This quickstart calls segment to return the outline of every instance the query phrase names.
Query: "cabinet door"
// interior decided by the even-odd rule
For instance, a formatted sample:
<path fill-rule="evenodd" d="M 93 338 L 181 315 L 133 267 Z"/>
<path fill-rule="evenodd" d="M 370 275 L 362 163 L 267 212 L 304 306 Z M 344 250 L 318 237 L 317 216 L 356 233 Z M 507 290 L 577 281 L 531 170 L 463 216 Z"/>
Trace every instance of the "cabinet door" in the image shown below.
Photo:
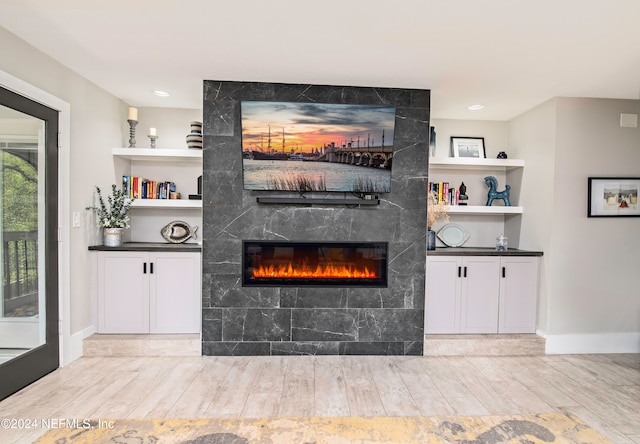
<path fill-rule="evenodd" d="M 427 257 L 426 292 L 425 332 L 434 334 L 459 333 L 460 329 L 460 292 L 461 280 L 458 275 L 461 271 L 461 258 L 455 257 L 435 256 L 437 257 Z"/>
<path fill-rule="evenodd" d="M 98 252 L 98 333 L 149 333 L 149 297 L 149 280 L 144 271 L 148 256 L 146 252 Z"/>
<path fill-rule="evenodd" d="M 497 333 L 498 327 L 499 283 L 499 274 L 500 258 L 487 256 L 464 257 L 463 266 L 461 301 L 461 333 Z"/>
<path fill-rule="evenodd" d="M 150 333 L 200 333 L 201 304 L 200 283 L 201 278 L 200 253 L 184 253 L 159 253 L 151 254 L 150 262 L 153 266 L 153 272 L 150 276 Z"/>
<path fill-rule="evenodd" d="M 538 281 L 539 257 L 502 257 L 501 264 L 499 317 L 499 333 L 535 333 L 538 290 Z"/>

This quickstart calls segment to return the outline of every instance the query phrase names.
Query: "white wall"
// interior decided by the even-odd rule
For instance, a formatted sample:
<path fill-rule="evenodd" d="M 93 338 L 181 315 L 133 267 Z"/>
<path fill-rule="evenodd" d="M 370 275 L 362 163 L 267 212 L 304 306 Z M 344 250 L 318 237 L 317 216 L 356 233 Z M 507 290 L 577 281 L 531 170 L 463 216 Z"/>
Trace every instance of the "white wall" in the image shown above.
<path fill-rule="evenodd" d="M 640 301 L 636 277 L 640 255 L 639 218 L 587 218 L 587 179 L 591 176 L 639 177 L 640 173 L 640 129 L 619 127 L 620 113 L 640 114 L 640 101 L 630 100 L 557 98 L 511 121 L 509 127 L 510 143 L 518 146 L 527 162 L 525 172 L 527 176 L 523 201 L 526 210 L 521 235 L 523 245 L 544 250 L 543 285 L 543 306 L 546 310 L 547 353 L 640 352 Z"/>
<path fill-rule="evenodd" d="M 11 34 L 0 27 L 0 69 L 70 104 L 71 113 L 70 150 L 70 194 L 61 198 L 69 199 L 71 211 L 77 211 L 84 215 L 84 208 L 91 203 L 92 185 L 108 186 L 113 180 L 113 169 L 110 152 L 111 147 L 119 144 L 123 137 L 121 121 L 126 118 L 127 107 L 124 103 Z M 91 327 L 90 304 L 90 261 L 87 249 L 92 230 L 85 226 L 70 230 L 70 285 L 71 333 L 77 333 Z"/>
<path fill-rule="evenodd" d="M 508 133 L 507 122 L 501 121 L 472 120 L 432 119 L 430 123 L 435 128 L 436 134 L 436 150 L 435 157 L 442 158 L 450 157 L 450 141 L 451 137 L 484 137 L 486 156 L 488 158 L 495 158 L 500 151 L 506 151 L 508 155 L 511 155 L 508 143 Z"/>
<path fill-rule="evenodd" d="M 81 216 L 82 228 L 70 228 L 70 322 L 72 334 L 80 335 L 93 330 L 91 304 L 91 258 L 88 246 L 102 243 L 93 215 L 84 209 L 93 203 L 95 184 L 105 191 L 113 183 L 119 184 L 121 179 L 116 172 L 111 152 L 113 147 L 127 147 L 129 138 L 129 126 L 126 121 L 129 105 L 118 99 L 0 27 L 0 69 L 69 103 L 71 108 L 70 161 L 70 195 L 62 197 L 69 199 L 71 213 L 78 212 Z M 185 137 L 190 132 L 189 121 L 202 119 L 202 110 L 153 108 L 139 108 L 139 123 L 136 129 L 137 147 L 149 147 L 148 127 L 156 127 L 158 132 L 157 148 L 186 148 Z M 186 219 L 194 224 L 200 220 L 198 213 L 193 221 Z M 195 182 L 191 191 L 195 193 Z M 132 215 L 132 223 L 137 216 Z"/>
<path fill-rule="evenodd" d="M 513 239 L 521 249 L 542 251 L 544 254 L 540 262 L 538 317 L 537 330 L 543 334 L 547 332 L 548 313 L 548 295 L 549 279 L 552 274 L 548 268 L 549 258 L 553 256 L 552 244 L 551 240 L 554 202 L 554 183 L 556 135 L 556 100 L 553 99 L 508 122 L 508 136 L 510 151 L 514 157 L 525 160 L 525 167 L 522 172 L 520 198 L 520 203 L 524 209 L 524 213 L 520 218 L 508 220 L 506 230 L 510 240 Z"/>

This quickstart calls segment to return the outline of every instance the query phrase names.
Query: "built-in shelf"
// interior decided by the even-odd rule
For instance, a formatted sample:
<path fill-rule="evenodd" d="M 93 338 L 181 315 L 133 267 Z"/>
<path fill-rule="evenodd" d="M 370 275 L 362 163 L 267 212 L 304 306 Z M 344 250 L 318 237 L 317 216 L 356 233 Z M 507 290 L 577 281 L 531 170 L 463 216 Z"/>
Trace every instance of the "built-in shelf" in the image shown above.
<path fill-rule="evenodd" d="M 499 169 L 497 170 L 504 169 L 505 171 L 517 168 L 524 168 L 524 160 L 520 159 L 496 159 L 474 158 L 441 158 L 431 157 L 429 160 L 429 167 L 433 169 Z"/>
<path fill-rule="evenodd" d="M 296 204 L 312 206 L 313 205 L 369 205 L 367 206 L 379 205 L 379 199 L 374 199 L 344 198 L 313 198 L 291 197 L 257 197 L 256 199 L 258 203 L 265 204 Z"/>
<path fill-rule="evenodd" d="M 515 206 L 461 206 L 450 206 L 449 211 L 450 214 L 490 215 L 498 215 L 519 214 L 523 214 L 523 207 Z"/>
<path fill-rule="evenodd" d="M 132 202 L 131 208 L 171 209 L 202 209 L 202 200 L 176 199 L 137 199 Z"/>
<path fill-rule="evenodd" d="M 112 148 L 112 154 L 113 156 L 136 161 L 167 161 L 174 162 L 178 161 L 185 162 L 202 162 L 202 150 L 186 149 L 162 149 L 140 148 Z"/>

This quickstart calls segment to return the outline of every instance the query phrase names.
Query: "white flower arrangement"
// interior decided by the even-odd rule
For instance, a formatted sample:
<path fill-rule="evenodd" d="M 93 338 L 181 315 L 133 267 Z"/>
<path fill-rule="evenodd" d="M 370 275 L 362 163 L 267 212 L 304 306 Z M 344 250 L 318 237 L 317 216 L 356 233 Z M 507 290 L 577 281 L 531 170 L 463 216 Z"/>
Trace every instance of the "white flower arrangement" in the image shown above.
<path fill-rule="evenodd" d="M 428 192 L 427 213 L 427 227 L 429 231 L 437 221 L 441 219 L 446 222 L 450 219 L 448 213 L 450 207 L 449 203 L 444 201 L 439 201 L 435 192 Z"/>
<path fill-rule="evenodd" d="M 90 207 L 86 208 L 96 210 L 97 216 L 97 226 L 104 228 L 130 228 L 128 212 L 134 199 L 129 198 L 123 190 L 119 190 L 113 183 L 111 196 L 107 196 L 108 207 L 102 196 L 100 188 L 95 186 L 98 198 L 99 207 Z"/>

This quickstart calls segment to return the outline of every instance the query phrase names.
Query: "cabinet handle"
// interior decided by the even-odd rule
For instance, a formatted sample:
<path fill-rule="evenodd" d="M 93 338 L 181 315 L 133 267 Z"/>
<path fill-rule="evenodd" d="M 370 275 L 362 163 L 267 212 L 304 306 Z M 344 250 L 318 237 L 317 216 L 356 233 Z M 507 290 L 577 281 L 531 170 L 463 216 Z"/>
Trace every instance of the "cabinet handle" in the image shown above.
<path fill-rule="evenodd" d="M 458 266 L 458 278 L 462 277 L 461 276 L 461 268 L 462 267 Z"/>
<path fill-rule="evenodd" d="M 152 263 L 150 263 L 150 274 L 153 274 L 154 273 L 153 268 L 154 264 Z"/>
<path fill-rule="evenodd" d="M 505 278 L 506 276 L 506 267 L 502 267 L 502 277 Z"/>
<path fill-rule="evenodd" d="M 466 279 L 467 275 L 467 266 L 465 266 L 464 269 L 464 276 Z"/>
<path fill-rule="evenodd" d="M 143 274 L 146 274 L 147 272 L 147 263 L 145 263 L 147 262 L 143 263 Z"/>

